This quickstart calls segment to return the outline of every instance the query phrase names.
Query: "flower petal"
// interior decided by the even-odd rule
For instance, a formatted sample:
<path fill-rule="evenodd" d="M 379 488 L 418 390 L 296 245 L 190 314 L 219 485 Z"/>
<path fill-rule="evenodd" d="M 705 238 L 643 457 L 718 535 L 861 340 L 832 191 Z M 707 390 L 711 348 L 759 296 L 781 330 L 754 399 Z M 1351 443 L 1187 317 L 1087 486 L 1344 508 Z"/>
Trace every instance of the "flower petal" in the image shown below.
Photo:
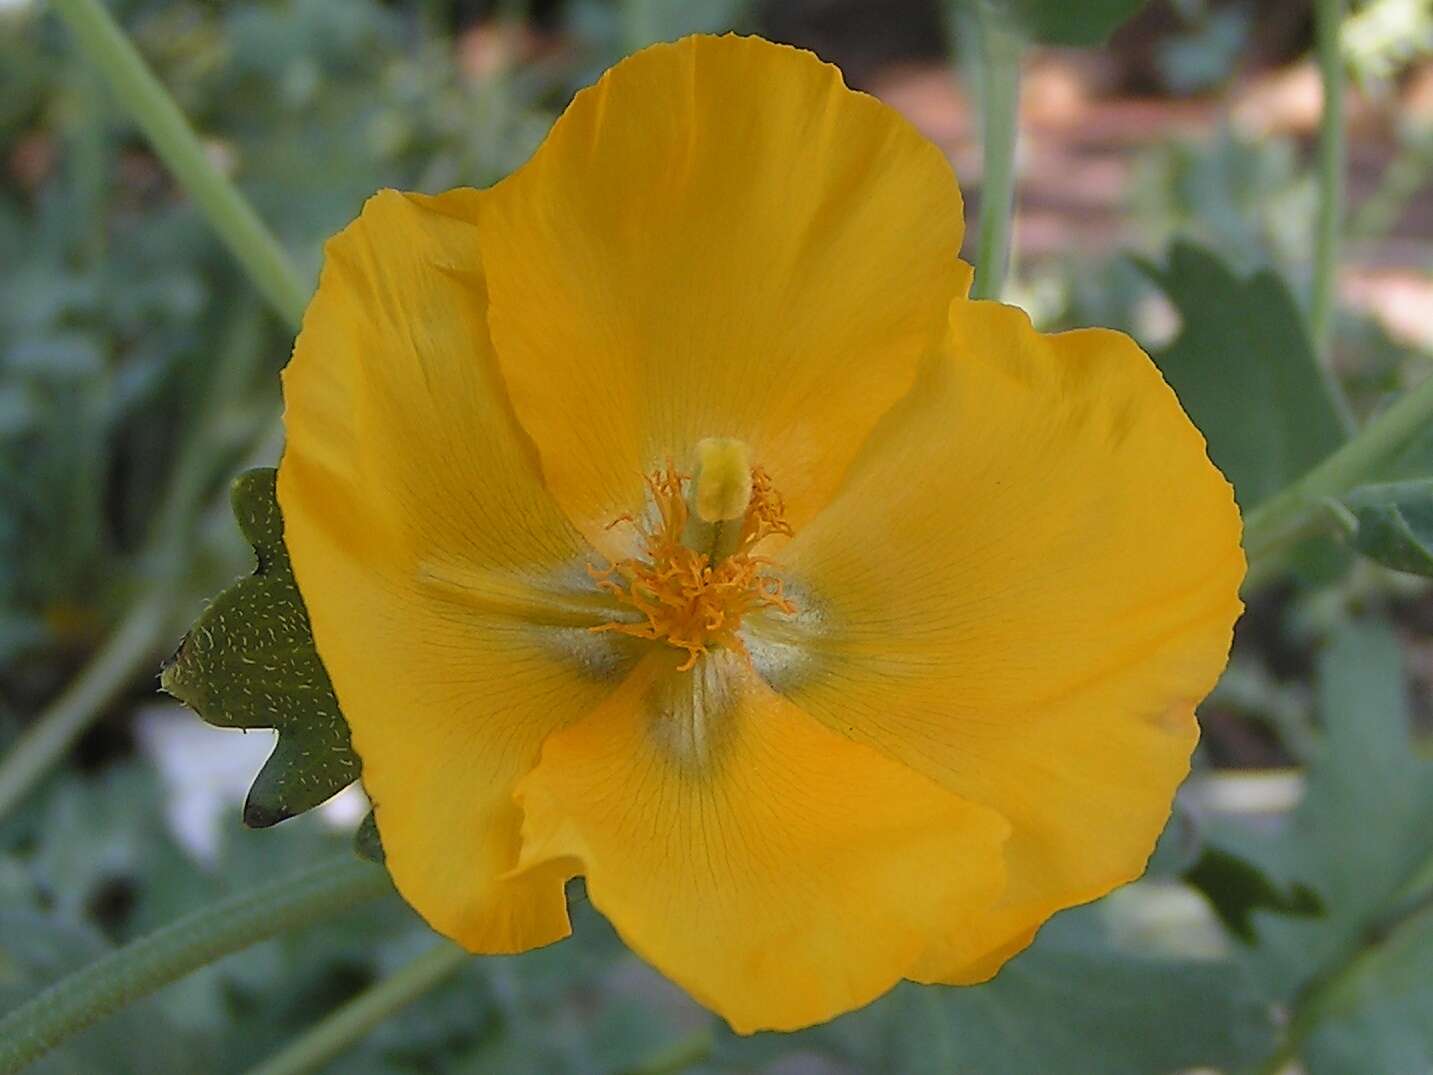
<path fill-rule="evenodd" d="M 874 423 L 911 385 L 920 356 L 942 328 L 948 301 L 968 284 L 968 269 L 956 260 L 962 234 L 960 194 L 944 156 L 887 106 L 845 87 L 837 70 L 808 53 L 755 38 L 692 37 L 644 50 L 613 68 L 593 87 L 579 94 L 529 163 L 480 198 L 483 254 L 492 296 L 491 325 L 500 364 L 520 421 L 536 442 L 549 486 L 577 524 L 599 548 L 615 540 L 606 525 L 643 503 L 642 475 L 670 459 L 685 467 L 699 439 L 721 435 L 743 439 L 786 497 L 789 519 L 798 524 L 827 498 Z"/>
<path fill-rule="evenodd" d="M 522 441 L 502 392 L 486 335 L 484 287 L 467 193 L 422 200 L 389 191 L 370 199 L 361 217 L 328 245 L 324 272 L 284 378 L 287 442 L 277 486 L 287 542 L 317 643 L 352 732 L 392 873 L 401 893 L 436 929 L 479 951 L 516 951 L 556 939 L 568 931 L 560 876 L 499 881 L 517 860 L 520 817 L 510 798 L 513 782 L 536 762 L 542 740 L 553 728 L 590 710 L 620 680 L 622 653 L 584 629 L 611 614 L 580 570 L 588 548 L 540 483 L 531 448 Z"/>
<path fill-rule="evenodd" d="M 952 307 L 953 356 L 932 362 L 915 389 L 880 425 L 834 502 L 781 552 L 788 593 L 803 611 L 794 623 L 754 623 L 753 657 L 780 691 L 827 724 L 923 772 L 956 793 L 1000 811 L 1015 828 L 1006 852 L 1011 881 L 1002 906 L 934 949 L 916 977 L 961 982 L 990 975 L 1056 909 L 1092 899 L 1142 872 L 1198 735 L 1193 709 L 1214 685 L 1226 661 L 1244 568 L 1239 519 L 1228 484 L 1209 461 L 1201 438 L 1148 358 L 1125 335 L 1098 329 L 1042 337 L 1017 309 L 959 300 Z"/>
<path fill-rule="evenodd" d="M 553 735 L 517 794 L 525 812 L 523 866 L 586 873 L 589 896 L 633 948 L 742 1032 L 803 1027 L 866 1003 L 894 985 L 940 930 L 990 904 L 1003 884 L 999 847 L 1008 827 L 995 813 L 969 804 L 877 752 L 829 731 L 766 688 L 736 656 L 716 650 L 687 674 L 674 671 L 675 657 L 648 657 L 624 686 L 588 718 Z"/>

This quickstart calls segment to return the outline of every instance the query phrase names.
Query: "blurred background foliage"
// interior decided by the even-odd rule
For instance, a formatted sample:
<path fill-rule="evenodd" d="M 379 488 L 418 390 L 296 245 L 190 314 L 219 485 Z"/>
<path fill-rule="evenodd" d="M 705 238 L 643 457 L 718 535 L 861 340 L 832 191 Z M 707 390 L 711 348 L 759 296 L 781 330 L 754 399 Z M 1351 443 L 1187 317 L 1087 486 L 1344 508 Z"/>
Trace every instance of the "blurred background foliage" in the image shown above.
<path fill-rule="evenodd" d="M 1316 1075 L 1416 1075 L 1433 1069 L 1433 688 L 1433 596 L 1424 580 L 1389 571 L 1323 539 L 1253 591 L 1228 675 L 1203 712 L 1205 742 L 1148 878 L 1056 921 L 990 985 L 968 990 L 899 989 L 872 1007 L 805 1034 L 735 1039 L 630 955 L 574 889 L 575 941 L 521 957 L 475 960 L 325 1069 L 343 1073 L 739 1071 L 1155 1074 L 1182 1070 L 1277 1071 L 1289 1060 Z M 146 592 L 168 595 L 157 649 L 60 766 L 0 820 L 0 1012 L 65 971 L 196 906 L 344 847 L 365 806 L 350 791 L 322 811 L 255 834 L 238 825 L 238 805 L 271 740 L 208 728 L 155 695 L 154 669 L 208 596 L 250 565 L 222 493 L 239 468 L 276 457 L 277 378 L 291 335 L 266 308 L 39 0 L 0 0 L 0 749 L 17 738 Z M 1305 381 L 1315 366 L 1297 306 L 1309 289 L 1319 87 L 1308 6 L 1273 0 L 1157 0 L 1097 49 L 1044 48 L 1031 55 L 1024 90 L 1013 299 L 1048 328 L 1097 323 L 1130 330 L 1157 356 L 1249 508 L 1342 442 L 1348 417 Z M 696 30 L 748 29 L 813 48 L 905 113 L 951 154 L 975 212 L 982 164 L 961 19 L 932 0 L 570 0 L 544 3 L 345 0 L 119 0 L 112 8 L 202 136 L 211 159 L 240 185 L 310 278 L 323 244 L 380 185 L 426 190 L 493 182 L 525 159 L 572 93 L 629 50 Z M 1355 419 L 1428 375 L 1433 352 L 1433 10 L 1427 0 L 1364 0 L 1345 19 L 1339 43 L 1352 81 L 1349 246 L 1338 292 L 1332 364 Z M 63 1074 L 242 1072 L 431 944 L 431 933 L 393 901 L 228 958 L 85 1033 L 34 1069 Z M 1433 477 L 1431 434 L 1386 477 Z M 1300 1055 L 1271 1055 L 1292 1019 Z"/>

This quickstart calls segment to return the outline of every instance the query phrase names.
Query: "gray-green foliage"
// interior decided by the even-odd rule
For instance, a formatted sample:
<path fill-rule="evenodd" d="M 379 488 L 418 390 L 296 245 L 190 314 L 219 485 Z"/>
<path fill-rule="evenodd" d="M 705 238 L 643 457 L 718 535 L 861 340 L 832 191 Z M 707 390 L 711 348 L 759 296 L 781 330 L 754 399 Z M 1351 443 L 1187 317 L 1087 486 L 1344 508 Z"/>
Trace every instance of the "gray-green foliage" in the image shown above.
<path fill-rule="evenodd" d="M 1232 125 L 1224 125 L 1210 137 L 1196 139 L 1175 135 L 1144 150 L 1137 160 L 1130 194 L 1133 212 L 1132 233 L 1139 235 L 1141 249 L 1160 249 L 1178 237 L 1201 244 L 1241 271 L 1272 263 L 1290 280 L 1305 269 L 1312 247 L 1307 223 L 1316 205 L 1316 191 L 1306 171 L 1300 147 L 1293 139 L 1272 134 L 1254 137 Z"/>
<path fill-rule="evenodd" d="M 225 825 L 218 861 L 201 866 L 174 843 L 160 818 L 151 774 L 140 765 L 122 765 L 102 781 L 76 777 L 54 785 L 0 831 L 0 1014 L 28 999 L 50 982 L 128 940 L 188 912 L 346 851 L 352 839 L 312 814 L 263 833 Z M 410 1071 L 503 1072 L 539 1070 L 560 1075 L 618 1075 L 681 1035 L 654 1013 L 653 1003 L 678 1005 L 688 1019 L 696 1014 L 653 976 L 634 972 L 636 963 L 578 889 L 572 899 L 573 938 L 523 956 L 473 960 L 446 984 L 354 1046 L 341 1061 L 345 1075 L 382 1075 Z M 232 1075 L 265 1059 L 346 999 L 399 968 L 434 942 L 430 931 L 396 898 L 363 906 L 331 922 L 260 944 L 208 967 L 68 1041 L 33 1070 L 48 1075 Z M 73 855 L 34 857 L 74 831 L 67 819 L 89 817 L 84 846 Z M 116 848 L 98 869 L 92 852 L 105 847 Z M 64 907 L 54 906 L 54 893 L 63 891 Z M 138 813 L 152 823 L 134 825 Z"/>
<path fill-rule="evenodd" d="M 1227 833 L 1245 853 L 1283 881 L 1307 885 L 1320 896 L 1325 913 L 1314 920 L 1255 912 L 1257 944 L 1246 956 L 1248 964 L 1273 1002 L 1292 1006 L 1304 1037 L 1302 1055 L 1316 1075 L 1359 1075 L 1372 1071 L 1423 1071 L 1433 1065 L 1433 989 L 1429 989 L 1426 968 L 1433 965 L 1433 903 L 1433 764 L 1413 749 L 1404 669 L 1397 641 L 1385 627 L 1368 624 L 1341 628 L 1320 659 L 1318 704 L 1324 727 L 1324 745 L 1310 772 L 1305 797 L 1283 831 L 1271 835 L 1244 830 Z"/>
<path fill-rule="evenodd" d="M 292 342 L 260 315 L 258 328 L 233 324 L 249 290 L 203 220 L 142 151 L 101 83 L 77 61 L 59 22 L 36 4 L 0 8 L 0 139 L 6 166 L 0 178 L 0 444 L 0 675 L 17 677 L 16 702 L 27 708 L 56 688 L 47 665 L 60 653 L 89 646 L 138 587 L 152 585 L 156 566 L 140 558 L 198 415 L 226 429 L 275 412 L 278 369 Z M 521 162 L 544 132 L 568 85 L 565 69 L 545 66 L 467 77 L 441 29 L 373 0 L 306 0 L 276 5 L 123 0 L 110 5 L 198 131 L 305 269 L 317 268 L 322 241 L 355 215 L 364 198 L 383 185 L 429 189 L 491 181 Z M 218 368 L 246 363 L 255 374 L 215 410 L 204 406 Z M 205 492 L 218 492 L 240 463 L 236 450 L 220 454 L 202 477 Z M 11 178 L 10 167 L 37 169 L 34 190 Z M 230 336 L 247 338 L 248 355 L 222 355 Z"/>
<path fill-rule="evenodd" d="M 1325 733 L 1301 808 L 1273 839 L 1228 823 L 1166 875 L 1188 874 L 1217 901 L 1234 933 L 1219 959 L 1133 953 L 1104 931 L 1101 910 L 1062 915 L 991 984 L 966 990 L 902 986 L 868 1009 L 804 1033 L 736 1039 L 717 1028 L 713 1070 L 758 1071 L 805 1052 L 855 1071 L 1147 1075 L 1196 1067 L 1254 1065 L 1273 1048 L 1278 1009 L 1293 1009 L 1300 1056 L 1312 1075 L 1427 1071 L 1433 1062 L 1430 774 L 1412 739 L 1396 642 L 1383 629 L 1341 631 L 1321 659 L 1319 708 Z M 36 193 L 0 186 L 0 193 L 0 628 L 0 705 L 33 664 L 60 665 L 107 619 L 116 600 L 151 581 L 134 559 L 230 329 L 240 281 L 191 209 L 153 171 L 42 22 L 0 13 L 0 139 L 7 147 L 38 127 L 61 152 Z M 744 5 L 580 4 L 566 27 L 570 60 L 459 74 L 451 42 L 404 7 L 353 0 L 221 5 L 123 0 L 114 4 L 195 123 L 303 262 L 316 263 L 319 239 L 345 222 L 372 188 L 387 183 L 431 189 L 494 179 L 522 160 L 568 92 L 633 43 L 718 24 Z M 1342 428 L 1318 377 L 1296 305 L 1278 278 L 1231 269 L 1301 251 L 1308 187 L 1292 144 L 1221 139 L 1208 151 L 1178 146 L 1155 176 L 1168 226 L 1212 239 L 1219 256 L 1182 244 L 1152 274 L 1182 315 L 1184 332 L 1158 359 L 1249 508 L 1342 441 Z M 78 962 L 258 879 L 276 876 L 349 843 L 310 816 L 261 835 L 230 828 L 218 862 L 198 867 L 165 830 L 152 772 L 129 762 L 57 778 L 0 833 L 0 1012 Z M 576 888 L 573 940 L 522 957 L 480 960 L 358 1045 L 341 1063 L 345 1073 L 547 1071 L 575 1075 L 628 1072 L 711 1020 L 638 965 Z M 432 941 L 425 927 L 395 901 L 232 957 L 70 1043 L 36 1071 L 220 1074 L 253 1064 Z M 253 797 L 271 820 L 314 804 L 354 773 L 341 724 L 286 575 L 270 477 L 244 516 L 264 565 L 205 616 L 210 631 L 248 595 L 281 591 L 283 639 L 255 621 L 236 625 L 254 637 L 190 641 L 188 660 L 212 673 L 190 693 L 220 724 L 281 726 L 280 747 Z M 1410 487 L 1351 496 L 1363 551 L 1394 566 L 1417 565 L 1428 549 L 1425 504 Z M 1093 41 L 1141 5 L 1010 0 L 1005 9 L 1038 41 Z M 268 324 L 236 327 L 237 346 L 272 371 L 288 343 Z M 224 661 L 238 649 L 274 674 L 308 679 L 307 698 Z M 1384 479 L 1428 478 L 1433 451 L 1414 444 Z M 313 737 L 336 762 L 314 779 L 291 766 Z M 273 408 L 273 378 L 258 376 L 241 411 Z M 376 829 L 366 823 L 358 844 L 379 858 Z M 112 181 L 121 160 L 141 178 Z M 238 466 L 219 458 L 208 483 Z"/>

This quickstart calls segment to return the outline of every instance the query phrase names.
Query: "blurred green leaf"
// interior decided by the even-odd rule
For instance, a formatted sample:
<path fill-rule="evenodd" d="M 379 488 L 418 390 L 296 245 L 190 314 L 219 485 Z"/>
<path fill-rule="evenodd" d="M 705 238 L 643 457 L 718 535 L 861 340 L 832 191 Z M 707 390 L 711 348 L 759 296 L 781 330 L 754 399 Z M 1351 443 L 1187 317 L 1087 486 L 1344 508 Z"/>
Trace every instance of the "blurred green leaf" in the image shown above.
<path fill-rule="evenodd" d="M 1184 874 L 1185 880 L 1205 894 L 1221 921 L 1246 944 L 1254 941 L 1253 911 L 1264 910 L 1290 915 L 1304 916 L 1317 915 L 1322 911 L 1322 903 L 1313 891 L 1297 882 L 1284 886 L 1275 882 L 1256 864 L 1241 856 L 1212 843 L 1205 843 L 1198 859 Z"/>
<path fill-rule="evenodd" d="M 1074 3 L 1067 0 L 997 0 L 998 6 L 1007 10 L 1028 39 L 1047 45 L 1088 46 L 1101 44 L 1120 26 L 1144 6 L 1146 0 L 1080 0 Z"/>
<path fill-rule="evenodd" d="M 1056 0 L 951 0 L 957 15 L 967 11 L 976 14 L 989 13 L 1010 27 L 1026 40 L 1042 44 L 1060 46 L 1094 46 L 1102 44 L 1115 30 L 1144 6 L 1147 0 L 1082 0 L 1078 4 Z"/>
<path fill-rule="evenodd" d="M 1014 962 L 987 986 L 945 992 L 960 1070 L 985 1075 L 1039 1071 L 1098 1071 L 1105 1075 L 1144 1075 L 1230 1065 L 1255 1053 L 1270 1034 L 1268 1011 L 1234 964 L 1131 955 L 1115 950 L 1095 931 L 1077 929 L 1078 917 Z"/>
<path fill-rule="evenodd" d="M 317 806 L 357 778 L 360 767 L 329 679 L 315 648 L 310 623 L 283 541 L 283 521 L 276 497 L 276 470 L 261 467 L 243 474 L 234 484 L 232 498 L 235 517 L 257 556 L 257 571 L 220 594 L 195 623 L 160 676 L 162 688 L 195 710 L 206 721 L 219 727 L 274 728 L 279 734 L 275 750 L 256 778 L 245 805 L 244 821 L 252 827 L 266 827 Z"/>
<path fill-rule="evenodd" d="M 1357 519 L 1357 530 L 1353 538 L 1354 546 L 1360 553 L 1394 570 L 1433 577 L 1433 481 L 1414 481 L 1367 486 L 1354 490 L 1344 501 Z"/>
<path fill-rule="evenodd" d="M 1098 1072 L 1102 1075 L 1161 1075 L 1195 1068 L 1232 1066 L 1267 1048 L 1272 1034 L 1269 1012 L 1240 967 L 1232 962 L 1140 956 L 1116 947 L 1102 927 L 1097 909 L 1083 908 L 1060 915 L 1044 929 L 1031 949 L 1012 960 L 990 983 L 963 989 L 904 984 L 870 1007 L 848 1015 L 820 1029 L 789 1037 L 790 1044 L 832 1052 L 863 1072 L 909 1075 L 1029 1075 L 1033 1072 Z M 724 1053 L 761 1046 L 763 1034 L 749 1046 L 722 1040 Z"/>
<path fill-rule="evenodd" d="M 1183 96 L 1210 90 L 1228 77 L 1236 68 L 1247 47 L 1249 34 L 1253 21 L 1249 11 L 1239 6 L 1215 10 L 1205 10 L 1195 26 L 1186 33 L 1162 41 L 1159 47 L 1160 70 L 1168 87 L 1177 94 Z"/>
<path fill-rule="evenodd" d="M 1182 317 L 1182 330 L 1174 343 L 1152 355 L 1192 419 L 1207 438 L 1211 457 L 1234 485 L 1241 508 L 1247 512 L 1328 455 L 1345 441 L 1345 430 L 1322 379 L 1301 314 L 1280 278 L 1267 270 L 1242 278 L 1211 252 L 1186 242 L 1175 242 L 1164 267 L 1141 261 L 1144 271 L 1165 292 Z"/>

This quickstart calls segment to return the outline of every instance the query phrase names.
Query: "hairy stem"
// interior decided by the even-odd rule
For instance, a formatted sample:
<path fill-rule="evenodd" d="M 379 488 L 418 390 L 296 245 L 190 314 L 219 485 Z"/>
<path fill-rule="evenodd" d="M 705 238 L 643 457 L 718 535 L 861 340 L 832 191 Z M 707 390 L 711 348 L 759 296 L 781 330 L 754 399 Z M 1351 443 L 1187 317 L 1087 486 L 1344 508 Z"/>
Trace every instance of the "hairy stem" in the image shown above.
<path fill-rule="evenodd" d="M 446 941 L 433 947 L 401 969 L 339 1007 L 267 1061 L 251 1070 L 248 1075 L 301 1075 L 319 1070 L 364 1037 L 383 1021 L 447 979 L 471 958 L 465 951 Z"/>
<path fill-rule="evenodd" d="M 385 870 L 345 855 L 296 875 L 272 881 L 188 915 L 109 954 L 62 979 L 0 1019 L 0 1075 L 11 1075 L 98 1019 L 215 960 L 291 929 L 300 927 L 393 891 Z"/>

